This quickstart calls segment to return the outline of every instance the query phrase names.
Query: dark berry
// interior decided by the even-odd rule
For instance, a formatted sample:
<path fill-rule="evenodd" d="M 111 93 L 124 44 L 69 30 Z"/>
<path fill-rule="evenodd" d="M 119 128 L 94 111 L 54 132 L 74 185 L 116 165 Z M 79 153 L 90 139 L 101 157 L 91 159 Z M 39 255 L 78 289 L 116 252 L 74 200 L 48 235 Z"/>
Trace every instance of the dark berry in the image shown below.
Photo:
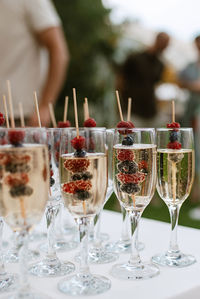
<path fill-rule="evenodd" d="M 170 134 L 169 138 L 170 142 L 174 142 L 178 140 L 178 132 L 174 130 L 170 132 Z"/>
<path fill-rule="evenodd" d="M 76 196 L 78 200 L 82 200 L 83 201 L 89 198 L 91 195 L 88 191 L 80 190 L 79 189 L 76 193 Z"/>
<path fill-rule="evenodd" d="M 31 187 L 24 185 L 17 185 L 19 186 L 15 186 L 10 189 L 10 193 L 12 197 L 26 196 L 30 196 L 33 192 L 33 189 Z"/>
<path fill-rule="evenodd" d="M 88 180 L 92 179 L 93 175 L 89 172 L 85 172 L 84 174 L 83 172 L 82 179 L 84 180 Z"/>
<path fill-rule="evenodd" d="M 96 127 L 96 121 L 92 118 L 87 118 L 89 119 L 85 120 L 83 126 L 86 127 Z"/>
<path fill-rule="evenodd" d="M 50 187 L 52 187 L 55 183 L 55 181 L 53 177 L 50 177 Z"/>
<path fill-rule="evenodd" d="M 72 174 L 71 179 L 72 181 L 81 180 L 82 178 L 82 173 L 77 173 L 73 175 Z"/>
<path fill-rule="evenodd" d="M 137 172 L 138 171 L 138 167 L 137 163 L 136 163 L 133 161 L 124 161 L 122 162 L 121 162 L 117 165 L 118 169 L 121 173 L 128 174 L 133 174 Z"/>
<path fill-rule="evenodd" d="M 121 191 L 129 194 L 134 194 L 139 192 L 140 190 L 140 186 L 138 184 L 132 183 L 127 183 L 129 184 L 125 184 L 121 185 Z"/>
<path fill-rule="evenodd" d="M 77 157 L 85 157 L 86 153 L 87 152 L 81 149 L 79 151 L 78 149 L 74 152 L 74 156 Z"/>
<path fill-rule="evenodd" d="M 122 142 L 122 145 L 126 145 L 129 146 L 133 145 L 133 138 L 131 136 L 128 136 L 124 137 L 124 138 Z"/>
<path fill-rule="evenodd" d="M 67 122 L 61 121 L 59 121 L 58 124 L 58 128 L 62 128 L 71 127 L 71 124 L 69 120 L 65 121 Z"/>
<path fill-rule="evenodd" d="M 148 161 L 149 156 L 148 152 L 144 150 L 145 151 L 142 151 L 141 155 L 141 159 L 144 161 Z"/>
<path fill-rule="evenodd" d="M 81 136 L 77 137 L 75 137 L 75 138 L 71 140 L 72 147 L 77 150 L 80 150 L 84 148 L 85 144 L 85 138 Z"/>
<path fill-rule="evenodd" d="M 92 179 L 93 176 L 92 175 L 90 172 L 86 172 L 84 173 L 77 173 L 71 176 L 72 181 L 80 180 L 84 180 L 84 181 Z"/>
<path fill-rule="evenodd" d="M 16 146 L 21 145 L 23 141 L 25 136 L 25 132 L 23 131 L 19 131 L 12 129 L 14 130 L 9 130 L 8 133 L 8 138 L 11 144 Z"/>
<path fill-rule="evenodd" d="M 24 172 L 26 173 L 30 171 L 30 166 L 26 164 L 22 163 L 18 164 L 12 163 L 8 163 L 7 165 L 6 163 L 5 170 L 11 173 Z"/>

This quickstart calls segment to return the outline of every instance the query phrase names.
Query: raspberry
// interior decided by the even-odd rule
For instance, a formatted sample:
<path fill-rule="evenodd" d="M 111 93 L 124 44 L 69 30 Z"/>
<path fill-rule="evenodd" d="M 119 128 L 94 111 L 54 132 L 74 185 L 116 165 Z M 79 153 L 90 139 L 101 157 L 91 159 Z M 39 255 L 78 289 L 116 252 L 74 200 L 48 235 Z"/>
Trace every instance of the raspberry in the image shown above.
<path fill-rule="evenodd" d="M 131 128 L 135 128 L 135 127 L 132 121 L 128 121 L 128 122 L 131 126 Z"/>
<path fill-rule="evenodd" d="M 148 164 L 147 161 L 143 160 L 139 162 L 138 165 L 139 170 L 143 169 L 147 169 L 148 168 Z"/>
<path fill-rule="evenodd" d="M 131 183 L 137 184 L 141 184 L 145 179 L 145 174 L 141 172 L 137 172 L 136 174 L 125 174 L 121 173 L 117 174 L 117 177 L 120 182 L 124 184 Z"/>
<path fill-rule="evenodd" d="M 28 183 L 29 182 L 29 178 L 27 174 L 26 173 L 22 173 L 20 174 L 14 174 L 6 176 L 5 181 L 6 184 L 13 187 L 14 186 L 24 185 Z"/>
<path fill-rule="evenodd" d="M 124 121 L 120 121 L 119 123 L 118 121 L 117 128 L 121 129 L 119 128 L 130 128 L 131 130 L 132 126 L 129 122 Z M 123 135 L 125 135 L 129 133 L 130 132 L 132 131 L 126 130 L 118 130 L 119 133 Z"/>
<path fill-rule="evenodd" d="M 81 136 L 77 137 L 75 137 L 75 138 L 71 140 L 72 147 L 77 150 L 80 150 L 84 148 L 85 144 L 85 138 Z"/>
<path fill-rule="evenodd" d="M 180 143 L 177 141 L 173 142 L 169 142 L 167 145 L 167 148 L 172 149 L 181 149 L 181 143 Z"/>
<path fill-rule="evenodd" d="M 180 128 L 180 124 L 176 122 L 172 122 L 174 123 L 167 124 L 167 128 Z"/>
<path fill-rule="evenodd" d="M 68 193 L 75 194 L 76 192 L 76 186 L 74 182 L 69 182 L 71 183 L 64 183 L 62 187 L 63 192 Z"/>
<path fill-rule="evenodd" d="M 2 126 L 4 124 L 5 120 L 3 113 L 0 112 L 0 126 Z"/>
<path fill-rule="evenodd" d="M 64 163 L 64 167 L 70 171 L 75 173 L 76 172 L 81 172 L 87 170 L 88 166 L 89 168 L 90 163 L 88 159 L 83 159 L 79 158 L 81 159 L 74 159 L 66 160 Z"/>
<path fill-rule="evenodd" d="M 85 191 L 86 191 L 90 190 L 92 186 L 91 181 L 77 180 L 79 181 L 71 182 L 63 184 L 62 189 L 64 192 L 74 194 L 78 191 L 80 190 Z"/>
<path fill-rule="evenodd" d="M 75 182 L 75 183 L 77 190 L 82 190 L 87 191 L 91 189 L 92 185 L 90 180 L 85 181 L 83 180 L 79 180 Z"/>
<path fill-rule="evenodd" d="M 140 190 L 140 186 L 136 185 L 138 184 L 131 183 L 127 183 L 129 184 L 124 184 L 120 187 L 121 191 L 129 194 L 134 194 L 139 192 Z"/>
<path fill-rule="evenodd" d="M 130 161 L 134 160 L 135 157 L 132 151 L 127 149 L 121 149 L 123 150 L 118 150 L 117 155 L 117 159 L 121 161 L 125 161 L 126 160 Z"/>
<path fill-rule="evenodd" d="M 11 144 L 16 145 L 17 145 L 21 144 L 25 136 L 25 132 L 23 131 L 19 131 L 12 129 L 14 130 L 10 130 L 8 133 L 8 138 Z"/>
<path fill-rule="evenodd" d="M 126 161 L 128 160 L 121 162 L 117 165 L 118 169 L 121 173 L 128 174 L 133 174 L 137 172 L 138 171 L 138 167 L 137 163 L 136 163 L 133 161 Z"/>
<path fill-rule="evenodd" d="M 50 171 L 50 175 L 52 178 L 53 174 L 54 174 L 52 168 Z"/>
<path fill-rule="evenodd" d="M 96 127 L 96 121 L 92 118 L 87 118 L 89 119 L 85 120 L 83 126 L 86 127 Z"/>
<path fill-rule="evenodd" d="M 67 122 L 61 121 L 59 121 L 58 124 L 58 128 L 64 128 L 71 127 L 71 124 L 69 120 L 65 121 Z"/>

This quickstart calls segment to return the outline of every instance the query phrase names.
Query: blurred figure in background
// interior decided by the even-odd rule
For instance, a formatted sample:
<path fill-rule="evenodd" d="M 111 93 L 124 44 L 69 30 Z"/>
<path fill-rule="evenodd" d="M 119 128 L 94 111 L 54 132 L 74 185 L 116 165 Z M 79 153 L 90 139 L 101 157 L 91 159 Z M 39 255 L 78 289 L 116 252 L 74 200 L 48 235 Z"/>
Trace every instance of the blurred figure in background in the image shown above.
<path fill-rule="evenodd" d="M 8 78 L 11 82 L 14 105 L 15 118 L 19 118 L 19 113 L 17 104 L 21 100 L 24 110 L 24 114 L 27 121 L 27 125 L 37 126 L 38 124 L 34 109 L 33 91 L 36 90 L 39 98 L 39 107 L 42 121 L 42 125 L 47 126 L 51 123 L 48 108 L 48 102 L 55 102 L 58 96 L 64 81 L 69 58 L 66 42 L 63 34 L 59 17 L 50 0 L 21 0 L 17 1 L 9 0 L 1 0 L 0 5 L 0 95 L 6 94 L 6 81 Z"/>
<path fill-rule="evenodd" d="M 170 39 L 169 35 L 164 32 L 158 33 L 152 46 L 146 50 L 140 53 L 134 53 L 128 56 L 121 68 L 118 80 L 117 87 L 122 94 L 122 105 L 125 111 L 127 108 L 127 101 L 128 97 L 132 97 L 133 99 L 132 109 L 133 119 L 132 119 L 136 127 L 157 127 L 160 120 L 157 114 L 157 105 L 154 92 L 156 84 L 160 82 L 164 71 L 164 63 L 160 60 L 160 56 L 167 47 L 169 43 Z"/>
<path fill-rule="evenodd" d="M 196 157 L 195 155 L 196 177 L 196 183 L 194 184 L 193 195 L 193 199 L 199 199 L 200 189 L 199 183 L 200 171 L 200 152 L 199 148 L 200 142 L 200 134 L 199 130 L 200 126 L 200 34 L 194 40 L 198 55 L 198 60 L 187 65 L 186 68 L 181 71 L 179 75 L 179 87 L 186 88 L 189 92 L 189 97 L 185 111 L 185 114 L 182 120 L 182 124 L 186 127 L 193 127 L 194 133 L 195 139 L 194 137 L 195 145 L 195 151 Z"/>

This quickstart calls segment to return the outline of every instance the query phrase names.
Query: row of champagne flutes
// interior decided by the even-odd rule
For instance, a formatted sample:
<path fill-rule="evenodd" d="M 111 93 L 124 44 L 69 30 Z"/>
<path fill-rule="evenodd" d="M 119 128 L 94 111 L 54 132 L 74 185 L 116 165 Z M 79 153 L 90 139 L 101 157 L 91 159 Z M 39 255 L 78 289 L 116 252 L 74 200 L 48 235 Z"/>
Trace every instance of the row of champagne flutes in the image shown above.
<path fill-rule="evenodd" d="M 194 158 L 192 129 L 180 129 L 176 131 L 181 146 L 180 150 L 166 148 L 173 130 L 169 129 L 158 129 L 156 143 L 154 129 L 124 129 L 106 130 L 102 128 L 80 129 L 78 139 L 76 129 L 71 129 L 56 130 L 34 129 L 6 130 L 1 130 L 0 164 L 1 168 L 0 211 L 6 223 L 14 230 L 19 231 L 23 245 L 20 251 L 23 279 L 17 294 L 12 298 L 46 298 L 38 294 L 31 294 L 25 273 L 26 239 L 27 233 L 41 218 L 48 199 L 47 215 L 49 223 L 49 248 L 47 256 L 42 262 L 32 265 L 29 270 L 33 274 L 41 276 L 51 276 L 51 271 L 63 274 L 68 274 L 74 270 L 74 265 L 69 262 L 61 262 L 57 257 L 52 243 L 53 237 L 52 228 L 59 204 L 57 200 L 59 191 L 58 184 L 54 183 L 48 191 L 48 161 L 51 160 L 51 170 L 56 171 L 60 163 L 60 185 L 65 206 L 74 218 L 78 226 L 81 244 L 80 268 L 78 274 L 67 277 L 59 283 L 58 288 L 64 293 L 74 295 L 82 294 L 89 295 L 103 292 L 109 289 L 111 285 L 110 280 L 105 277 L 90 274 L 87 253 L 89 228 L 95 217 L 101 210 L 112 192 L 112 174 L 108 169 L 113 169 L 113 176 L 114 190 L 122 206 L 128 214 L 131 221 L 132 243 L 132 252 L 128 263 L 113 266 L 111 272 L 113 276 L 124 279 L 139 279 L 153 277 L 159 273 L 159 269 L 154 264 L 141 262 L 138 251 L 137 234 L 138 223 L 143 211 L 150 201 L 154 193 L 156 184 L 156 156 L 157 154 L 158 192 L 169 208 L 172 221 L 172 235 L 169 249 L 166 254 L 154 256 L 151 260 L 158 264 L 181 266 L 187 266 L 196 260 L 191 256 L 183 255 L 178 248 L 176 240 L 176 231 L 180 206 L 190 193 L 194 174 Z M 105 257 L 105 253 L 98 243 L 93 249 L 93 253 Z M 79 140 L 77 144 L 71 143 L 75 138 Z M 49 151 L 48 153 L 45 146 L 48 142 Z M 50 159 L 49 154 L 53 155 L 53 159 Z M 109 256 L 115 256 L 109 251 Z"/>

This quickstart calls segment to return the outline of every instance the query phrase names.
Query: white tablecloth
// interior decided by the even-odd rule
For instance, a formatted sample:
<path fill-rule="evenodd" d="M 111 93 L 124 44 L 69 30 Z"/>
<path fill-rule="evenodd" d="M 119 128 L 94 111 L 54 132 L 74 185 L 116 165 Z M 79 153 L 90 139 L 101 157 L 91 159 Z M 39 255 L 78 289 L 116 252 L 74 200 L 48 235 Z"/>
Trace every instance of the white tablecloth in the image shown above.
<path fill-rule="evenodd" d="M 109 272 L 113 263 L 101 265 L 91 265 L 91 272 L 106 276 L 111 279 L 112 284 L 111 289 L 107 292 L 103 294 L 95 296 L 91 296 L 90 299 L 96 298 L 103 299 L 176 299 L 200 299 L 200 235 L 199 230 L 185 227 L 179 227 L 178 235 L 180 248 L 186 253 L 194 254 L 198 262 L 189 267 L 177 269 L 172 268 L 160 267 L 160 275 L 154 278 L 142 281 L 121 281 L 110 276 Z M 153 254 L 165 251 L 168 247 L 169 242 L 170 228 L 169 224 L 142 218 L 140 228 L 140 241 L 145 242 L 145 249 L 140 253 L 143 260 L 149 260 Z M 67 296 L 61 293 L 57 289 L 57 283 L 62 278 L 40 278 L 29 276 L 32 288 L 49 295 L 53 299 L 63 299 L 72 296 Z M 121 215 L 118 213 L 104 211 L 102 219 L 102 231 L 109 233 L 111 240 L 118 240 L 121 232 Z M 59 254 L 59 257 L 72 261 L 77 250 Z M 7 264 L 6 267 L 8 271 L 18 271 L 18 264 Z M 122 254 L 117 262 L 124 262 L 128 260 L 128 254 Z M 82 298 L 86 297 L 78 297 Z"/>

